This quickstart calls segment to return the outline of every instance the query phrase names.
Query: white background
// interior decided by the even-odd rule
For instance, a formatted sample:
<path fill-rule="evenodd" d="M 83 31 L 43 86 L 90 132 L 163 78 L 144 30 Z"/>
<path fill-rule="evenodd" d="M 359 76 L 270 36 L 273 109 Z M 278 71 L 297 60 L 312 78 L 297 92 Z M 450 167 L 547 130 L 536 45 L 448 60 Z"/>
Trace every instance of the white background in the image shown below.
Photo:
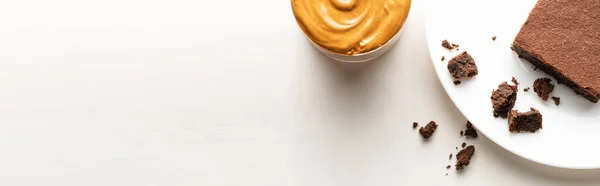
<path fill-rule="evenodd" d="M 436 76 L 430 61 L 424 36 L 423 17 L 426 3 L 416 0 L 400 42 L 391 52 L 370 63 L 350 65 L 336 63 L 317 52 L 305 38 L 295 23 L 288 0 L 254 1 L 216 1 L 204 2 L 179 0 L 165 1 L 113 0 L 98 2 L 67 0 L 21 0 L 1 3 L 0 15 L 0 185 L 145 185 L 346 185 L 591 185 L 600 180 L 600 171 L 559 169 L 533 163 L 509 153 L 484 137 L 466 142 L 475 145 L 477 149 L 471 165 L 461 173 L 445 169 L 454 162 L 447 159 L 465 139 L 458 137 L 466 121 L 447 97 Z M 411 125 L 414 120 L 424 124 L 431 120 L 438 121 L 439 129 L 429 141 L 423 141 Z"/>

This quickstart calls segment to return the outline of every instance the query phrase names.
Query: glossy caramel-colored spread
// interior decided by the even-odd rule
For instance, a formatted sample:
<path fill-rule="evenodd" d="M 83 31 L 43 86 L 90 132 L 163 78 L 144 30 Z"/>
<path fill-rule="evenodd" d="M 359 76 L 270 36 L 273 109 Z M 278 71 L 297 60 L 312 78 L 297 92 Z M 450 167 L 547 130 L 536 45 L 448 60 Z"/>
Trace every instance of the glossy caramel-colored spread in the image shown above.
<path fill-rule="evenodd" d="M 291 0 L 294 14 L 298 23 L 310 40 L 325 49 L 332 52 L 341 54 L 352 55 L 369 52 L 387 43 L 402 27 L 408 15 L 410 7 L 411 0 Z"/>

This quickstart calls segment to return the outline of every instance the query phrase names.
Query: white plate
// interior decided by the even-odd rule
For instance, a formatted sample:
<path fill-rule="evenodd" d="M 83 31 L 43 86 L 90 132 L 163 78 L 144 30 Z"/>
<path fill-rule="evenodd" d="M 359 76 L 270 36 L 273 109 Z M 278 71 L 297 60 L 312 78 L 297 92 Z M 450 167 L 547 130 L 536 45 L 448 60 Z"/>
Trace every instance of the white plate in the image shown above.
<path fill-rule="evenodd" d="M 538 98 L 532 90 L 524 93 L 523 88 L 530 87 L 535 79 L 541 77 L 551 77 L 539 70 L 535 71 L 530 63 L 519 58 L 509 47 L 537 0 L 431 0 L 426 19 L 426 34 L 433 65 L 442 84 L 449 96 L 461 112 L 476 126 L 478 130 L 499 145 L 516 154 L 532 161 L 556 167 L 584 169 L 600 167 L 600 151 L 597 146 L 600 141 L 600 105 L 592 103 L 575 93 L 564 85 L 557 85 L 552 95 L 562 98 L 560 106 L 556 106 L 551 99 L 545 102 Z M 543 129 L 536 133 L 532 134 L 527 133 L 513 134 L 508 131 L 507 119 L 493 118 L 490 96 L 492 91 L 503 81 L 510 81 L 513 75 L 520 81 L 519 91 L 515 108 L 521 111 L 525 111 L 532 107 L 538 109 L 543 115 Z M 475 78 L 468 80 L 463 80 L 461 85 L 455 86 L 446 66 L 448 60 L 463 51 L 468 51 L 476 61 L 480 74 Z M 460 51 L 450 51 L 440 46 L 443 39 L 460 45 Z M 442 56 L 446 56 L 446 62 L 440 61 Z M 497 36 L 496 42 L 491 40 L 492 36 Z M 556 80 L 552 78 L 555 85 Z"/>

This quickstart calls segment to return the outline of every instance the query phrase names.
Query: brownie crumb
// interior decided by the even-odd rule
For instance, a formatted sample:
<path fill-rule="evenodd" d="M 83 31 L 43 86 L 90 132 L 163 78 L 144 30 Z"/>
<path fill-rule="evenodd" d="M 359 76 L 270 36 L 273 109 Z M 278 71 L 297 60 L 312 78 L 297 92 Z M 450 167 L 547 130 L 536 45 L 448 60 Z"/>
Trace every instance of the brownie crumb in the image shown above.
<path fill-rule="evenodd" d="M 456 155 L 457 161 L 455 166 L 457 171 L 463 170 L 464 168 L 470 164 L 470 161 L 475 151 L 475 147 L 472 145 L 471 145 L 462 150 Z"/>
<path fill-rule="evenodd" d="M 441 61 L 444 61 L 445 60 L 445 56 L 442 56 L 441 59 Z"/>
<path fill-rule="evenodd" d="M 446 176 L 448 176 L 448 173 L 446 173 Z"/>
<path fill-rule="evenodd" d="M 458 48 L 460 46 L 457 44 L 452 43 L 451 45 L 453 46 L 451 47 Z M 457 49 L 457 50 L 458 50 L 459 49 Z"/>
<path fill-rule="evenodd" d="M 495 41 L 497 37 L 498 36 L 492 36 L 492 40 Z"/>
<path fill-rule="evenodd" d="M 523 92 L 528 92 L 530 89 L 530 87 L 527 87 L 523 89 L 525 91 Z"/>
<path fill-rule="evenodd" d="M 512 86 L 508 84 L 506 83 L 508 82 L 502 82 L 498 87 L 498 89 L 494 90 L 493 91 L 491 97 L 492 104 L 493 108 L 493 113 L 494 117 L 498 117 L 507 118 L 508 116 L 508 112 L 514 107 L 517 97 L 517 86 Z"/>
<path fill-rule="evenodd" d="M 536 79 L 533 85 L 534 91 L 537 93 L 538 97 L 542 98 L 542 100 L 546 101 L 549 99 L 549 95 L 554 89 L 554 85 L 550 83 L 552 80 L 548 78 L 540 78 Z"/>
<path fill-rule="evenodd" d="M 552 98 L 555 104 L 556 105 L 558 105 L 556 106 L 560 105 L 560 97 L 551 97 L 551 100 Z"/>
<path fill-rule="evenodd" d="M 461 145 L 462 148 L 465 148 L 466 144 L 464 141 Z"/>
<path fill-rule="evenodd" d="M 471 55 L 470 55 L 465 51 L 451 59 L 449 62 L 447 67 L 451 75 L 456 79 L 458 79 L 464 77 L 472 77 L 478 75 L 478 70 L 475 62 Z"/>
<path fill-rule="evenodd" d="M 533 133 L 537 131 L 542 128 L 542 117 L 541 113 L 537 110 L 533 108 L 530 108 L 531 111 L 524 112 L 520 113 L 516 110 L 511 111 L 509 115 L 509 131 L 514 133 L 523 132 L 529 132 Z"/>
<path fill-rule="evenodd" d="M 477 138 L 478 136 L 478 134 L 476 130 L 473 126 L 471 122 L 470 124 L 469 120 L 466 125 L 467 128 L 464 133 L 465 136 L 473 138 Z"/>
<path fill-rule="evenodd" d="M 461 137 L 465 135 L 464 134 L 463 131 L 460 131 L 460 135 Z"/>
<path fill-rule="evenodd" d="M 449 154 L 449 159 L 452 159 L 453 154 Z"/>
<path fill-rule="evenodd" d="M 443 40 L 441 45 L 445 48 L 449 49 L 450 50 L 454 49 L 454 48 L 447 40 Z"/>
<path fill-rule="evenodd" d="M 418 127 L 418 123 L 417 122 L 413 122 L 413 129 Z"/>
<path fill-rule="evenodd" d="M 511 81 L 515 84 L 514 85 L 518 86 L 519 84 L 519 83 L 515 77 L 513 76 Z"/>
<path fill-rule="evenodd" d="M 462 82 L 460 80 L 456 80 L 452 82 L 454 83 L 452 84 L 456 85 L 460 85 Z"/>
<path fill-rule="evenodd" d="M 430 138 L 437 128 L 438 125 L 433 121 L 430 121 L 425 127 L 421 127 L 419 130 L 419 131 L 423 138 L 427 139 Z"/>
<path fill-rule="evenodd" d="M 454 147 L 456 148 L 457 151 L 458 149 L 458 147 Z"/>
<path fill-rule="evenodd" d="M 446 168 L 446 169 L 450 169 L 451 167 L 451 165 L 447 165 Z"/>

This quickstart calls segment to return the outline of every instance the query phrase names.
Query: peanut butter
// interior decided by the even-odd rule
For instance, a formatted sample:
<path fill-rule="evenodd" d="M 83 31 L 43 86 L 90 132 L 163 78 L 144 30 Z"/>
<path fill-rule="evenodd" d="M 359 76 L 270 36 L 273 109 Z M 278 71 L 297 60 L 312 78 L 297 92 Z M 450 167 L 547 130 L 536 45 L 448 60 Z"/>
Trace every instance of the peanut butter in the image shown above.
<path fill-rule="evenodd" d="M 411 0 L 291 0 L 294 14 L 299 25 L 312 42 L 329 51 L 340 54 L 353 55 L 364 53 L 374 50 L 387 43 L 402 27 L 408 15 L 410 7 Z"/>

